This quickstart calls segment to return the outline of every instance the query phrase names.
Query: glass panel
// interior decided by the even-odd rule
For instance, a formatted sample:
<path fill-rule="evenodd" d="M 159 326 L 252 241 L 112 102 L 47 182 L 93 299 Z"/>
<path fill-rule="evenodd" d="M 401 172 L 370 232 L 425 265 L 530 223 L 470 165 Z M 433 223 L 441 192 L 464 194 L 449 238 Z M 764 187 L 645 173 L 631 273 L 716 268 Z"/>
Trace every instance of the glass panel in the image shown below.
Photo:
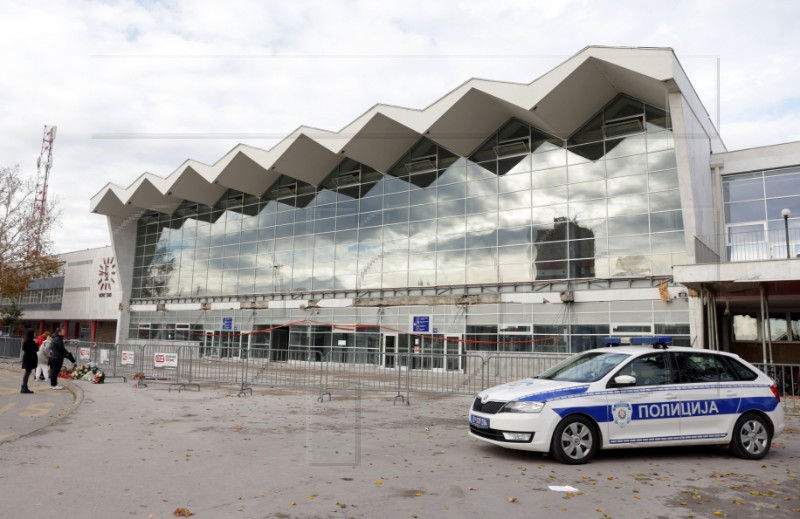
<path fill-rule="evenodd" d="M 608 200 L 608 216 L 610 217 L 630 214 L 643 213 L 648 213 L 648 208 L 647 199 L 644 195 L 627 195 L 610 198 Z"/>
<path fill-rule="evenodd" d="M 758 320 L 755 314 L 738 314 L 733 316 L 732 326 L 733 328 L 733 337 L 735 341 L 755 341 L 759 339 L 758 328 Z"/>
<path fill-rule="evenodd" d="M 576 221 L 591 220 L 601 218 L 605 218 L 607 213 L 606 199 L 599 199 L 597 200 L 579 202 L 571 202 L 569 206 L 569 214 L 570 218 Z M 552 206 L 556 208 L 560 206 Z"/>
<path fill-rule="evenodd" d="M 788 172 L 781 171 L 776 173 L 765 173 L 765 178 L 764 180 L 767 197 L 775 197 L 793 195 L 800 195 L 800 171 Z"/>
<path fill-rule="evenodd" d="M 499 183 L 498 188 L 500 193 L 525 190 L 529 190 L 531 186 L 531 173 L 523 173 L 521 174 L 508 175 L 499 178 Z"/>
<path fill-rule="evenodd" d="M 409 219 L 409 209 L 407 206 L 402 208 L 388 210 L 384 211 L 383 216 L 384 223 L 387 225 L 398 224 L 398 223 L 407 222 Z"/>
<path fill-rule="evenodd" d="M 499 227 L 512 227 L 530 223 L 531 219 L 531 209 L 516 209 L 518 210 L 504 211 L 500 211 L 498 215 L 499 219 Z"/>
<path fill-rule="evenodd" d="M 442 201 L 437 205 L 431 204 L 427 204 L 424 206 L 415 206 L 412 211 L 413 217 L 415 220 L 433 218 L 437 216 L 441 218 L 445 217 L 465 215 L 465 199 L 459 199 L 457 200 Z M 430 209 L 429 216 L 422 218 L 417 218 L 418 209 L 424 207 Z"/>
<path fill-rule="evenodd" d="M 723 177 L 722 187 L 725 202 L 735 202 L 760 199 L 764 199 L 764 185 L 760 173 L 758 174 L 752 174 L 738 175 Z"/>
<path fill-rule="evenodd" d="M 607 184 L 608 196 L 614 196 L 637 193 L 642 193 L 647 192 L 648 188 L 647 183 L 648 179 L 646 175 L 635 175 L 631 176 L 616 178 L 611 178 L 607 180 Z"/>
<path fill-rule="evenodd" d="M 646 141 L 645 134 L 640 134 L 636 135 L 632 135 L 621 139 L 608 140 L 606 143 L 606 159 L 612 159 L 620 157 L 647 153 L 646 152 Z"/>
<path fill-rule="evenodd" d="M 650 217 L 651 225 L 651 232 L 657 232 L 679 230 L 683 230 L 682 211 L 668 211 L 670 212 L 651 213 Z"/>
<path fill-rule="evenodd" d="M 666 170 L 662 171 L 656 172 L 649 174 L 649 190 L 652 192 L 670 189 L 675 189 L 679 187 L 677 172 L 676 170 Z"/>
<path fill-rule="evenodd" d="M 544 187 L 565 184 L 567 183 L 567 169 L 563 167 L 559 168 L 549 169 L 534 172 L 532 176 L 532 187 Z"/>
<path fill-rule="evenodd" d="M 677 232 L 669 232 L 653 235 L 652 244 L 652 252 L 654 253 L 680 251 L 685 251 L 686 249 L 684 234 L 681 230 Z"/>
<path fill-rule="evenodd" d="M 484 196 L 494 194 L 498 192 L 498 182 L 496 177 L 490 179 L 471 181 L 467 184 L 467 196 L 472 197 Z"/>
<path fill-rule="evenodd" d="M 605 178 L 606 174 L 605 162 L 601 160 L 597 161 L 592 161 L 581 164 L 573 165 L 569 166 L 568 171 L 569 180 L 571 183 L 588 181 L 593 180 L 597 180 Z"/>
<path fill-rule="evenodd" d="M 447 200 L 461 198 L 465 198 L 466 194 L 465 183 L 457 183 L 445 186 L 439 186 L 438 189 L 437 196 L 438 200 Z"/>
<path fill-rule="evenodd" d="M 612 178 L 633 175 L 642 174 L 647 172 L 647 155 L 637 155 L 618 159 L 610 160 L 606 162 L 607 177 Z"/>
<path fill-rule="evenodd" d="M 499 254 L 498 258 L 500 264 L 510 264 L 514 263 L 516 264 L 525 263 L 529 264 L 531 260 L 532 246 L 528 245 L 513 245 L 515 246 L 501 247 L 498 250 Z"/>
<path fill-rule="evenodd" d="M 567 160 L 566 151 L 562 149 L 551 151 L 541 153 L 536 153 L 532 155 L 531 170 L 535 171 L 566 166 Z M 540 173 L 535 173 L 534 176 L 540 175 Z"/>
<path fill-rule="evenodd" d="M 767 219 L 778 219 L 783 220 L 782 215 L 783 209 L 790 209 L 792 217 L 800 216 L 800 196 L 791 196 L 793 197 L 788 197 L 769 199 L 766 200 L 767 208 Z M 783 226 L 783 222 L 781 222 L 781 227 Z"/>
<path fill-rule="evenodd" d="M 499 245 L 502 246 L 520 244 L 526 244 L 531 242 L 531 227 L 526 226 L 507 229 L 501 229 L 496 232 Z"/>
<path fill-rule="evenodd" d="M 676 162 L 674 149 L 665 151 L 650 153 L 647 155 L 648 169 L 650 171 L 656 171 L 676 168 Z"/>
<path fill-rule="evenodd" d="M 470 198 L 466 200 L 466 214 L 473 214 L 493 212 L 497 211 L 498 203 L 497 195 L 488 196 L 479 198 Z"/>
<path fill-rule="evenodd" d="M 659 211 L 672 210 L 681 208 L 680 199 L 680 194 L 678 190 L 673 190 L 669 191 L 664 191 L 656 193 L 651 193 L 649 197 L 650 201 L 650 211 L 654 212 Z"/>
<path fill-rule="evenodd" d="M 471 251 L 478 248 L 485 247 L 493 247 L 497 245 L 497 231 L 493 230 L 487 231 L 469 232 L 467 235 L 466 248 Z"/>
<path fill-rule="evenodd" d="M 569 196 L 571 201 L 601 198 L 606 196 L 606 180 L 598 180 L 600 181 L 585 182 L 574 184 L 570 184 L 569 189 Z"/>
<path fill-rule="evenodd" d="M 558 186 L 538 189 L 533 189 L 531 193 L 534 206 L 544 206 L 566 202 L 568 199 L 568 192 L 567 185 L 562 185 Z"/>
<path fill-rule="evenodd" d="M 730 203 L 725 203 L 725 219 L 726 223 L 735 223 L 765 220 L 766 218 L 764 200 L 759 201 Z"/>
<path fill-rule="evenodd" d="M 569 255 L 570 259 L 593 258 L 596 252 L 595 241 L 594 239 L 584 239 L 580 240 L 575 240 L 568 242 Z"/>
<path fill-rule="evenodd" d="M 556 262 L 535 262 L 535 280 L 559 279 L 563 279 L 567 278 L 568 271 L 567 270 L 569 264 L 565 261 L 560 261 Z"/>
<path fill-rule="evenodd" d="M 524 263 L 516 264 L 502 264 L 498 266 L 498 282 L 503 283 L 533 281 L 532 272 L 534 268 L 529 261 Z"/>
<path fill-rule="evenodd" d="M 667 132 L 659 131 L 661 132 L 649 133 L 647 136 L 647 146 L 648 152 L 652 152 L 665 150 L 674 148 L 674 139 L 671 131 L 665 131 Z M 648 119 L 647 125 L 650 126 L 650 120 Z"/>
<path fill-rule="evenodd" d="M 785 314 L 778 314 L 770 313 L 769 318 L 769 330 L 771 341 L 789 341 L 789 332 L 787 319 Z"/>
<path fill-rule="evenodd" d="M 470 269 L 468 268 L 466 272 L 466 284 L 493 284 L 498 282 L 498 274 L 496 268 L 483 266 L 480 268 Z"/>
<path fill-rule="evenodd" d="M 648 233 L 650 230 L 647 214 L 640 214 L 642 215 L 637 215 L 617 217 L 608 219 L 608 234 L 611 236 L 641 234 Z"/>
<path fill-rule="evenodd" d="M 500 207 L 505 210 L 525 208 L 531 207 L 531 191 L 523 191 L 519 192 L 507 193 L 498 195 L 499 197 L 498 202 Z"/>
<path fill-rule="evenodd" d="M 497 252 L 495 248 L 477 248 L 475 249 L 471 249 L 466 256 L 466 262 L 467 266 L 492 265 L 497 265 Z"/>
<path fill-rule="evenodd" d="M 492 230 L 497 228 L 497 213 L 490 213 L 488 214 L 482 214 L 467 217 L 467 232 L 487 230 Z"/>

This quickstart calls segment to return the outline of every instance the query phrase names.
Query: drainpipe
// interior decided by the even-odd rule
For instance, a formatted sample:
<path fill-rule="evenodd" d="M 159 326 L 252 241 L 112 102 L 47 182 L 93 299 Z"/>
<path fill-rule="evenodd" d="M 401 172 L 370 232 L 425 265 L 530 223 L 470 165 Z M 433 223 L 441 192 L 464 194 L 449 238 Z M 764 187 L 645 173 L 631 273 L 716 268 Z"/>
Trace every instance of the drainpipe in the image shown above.
<path fill-rule="evenodd" d="M 767 362 L 767 358 L 766 333 L 766 329 L 768 325 L 765 324 L 765 301 L 764 290 L 763 285 L 760 285 L 760 313 L 762 326 L 761 327 L 761 338 L 762 346 L 763 362 L 766 366 Z"/>
<path fill-rule="evenodd" d="M 771 328 L 771 323 L 769 315 L 770 311 L 769 310 L 768 294 L 764 290 L 764 303 L 765 313 L 766 333 L 766 337 L 768 357 L 768 360 L 771 364 L 773 361 L 772 349 Z"/>

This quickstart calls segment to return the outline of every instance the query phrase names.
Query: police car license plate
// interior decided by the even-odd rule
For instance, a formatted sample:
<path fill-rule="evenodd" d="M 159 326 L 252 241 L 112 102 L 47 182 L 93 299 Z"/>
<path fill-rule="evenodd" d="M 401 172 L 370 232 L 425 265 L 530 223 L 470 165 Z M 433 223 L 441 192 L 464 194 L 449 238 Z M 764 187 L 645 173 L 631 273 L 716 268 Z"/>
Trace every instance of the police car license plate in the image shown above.
<path fill-rule="evenodd" d="M 486 429 L 490 428 L 490 420 L 487 418 L 481 417 L 474 415 L 470 415 L 469 419 L 471 424 L 479 428 Z"/>

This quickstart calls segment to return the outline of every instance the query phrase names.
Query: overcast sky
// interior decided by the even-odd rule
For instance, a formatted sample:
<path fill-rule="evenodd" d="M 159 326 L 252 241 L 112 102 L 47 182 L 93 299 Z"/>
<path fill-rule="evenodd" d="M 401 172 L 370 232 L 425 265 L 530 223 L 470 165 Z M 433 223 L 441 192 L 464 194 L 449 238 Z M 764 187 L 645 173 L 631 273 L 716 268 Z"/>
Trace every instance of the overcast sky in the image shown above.
<path fill-rule="evenodd" d="M 791 35 L 800 16 L 800 2 L 774 1 L 554 1 L 508 0 L 503 2 L 427 0 L 311 1 L 201 0 L 79 1 L 0 0 L 0 167 L 18 164 L 25 175 L 35 176 L 44 125 L 58 126 L 48 198 L 57 200 L 64 216 L 53 237 L 59 253 L 111 244 L 105 217 L 88 213 L 90 198 L 110 182 L 127 187 L 144 171 L 166 177 L 188 158 L 213 164 L 239 142 L 267 149 L 302 124 L 337 131 L 378 102 L 422 109 L 471 77 L 529 83 L 588 45 L 672 47 L 715 123 L 719 118 L 722 136 L 729 150 L 800 140 L 800 62 Z"/>

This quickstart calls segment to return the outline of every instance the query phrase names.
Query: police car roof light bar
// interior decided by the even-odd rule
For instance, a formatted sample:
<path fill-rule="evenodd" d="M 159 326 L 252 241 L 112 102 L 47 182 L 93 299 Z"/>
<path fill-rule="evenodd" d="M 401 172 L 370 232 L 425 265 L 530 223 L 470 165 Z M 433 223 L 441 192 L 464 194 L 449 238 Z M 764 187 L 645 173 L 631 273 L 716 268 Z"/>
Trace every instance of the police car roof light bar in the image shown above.
<path fill-rule="evenodd" d="M 654 337 L 619 337 L 603 338 L 602 340 L 608 347 L 626 345 L 639 345 L 652 344 L 654 349 L 667 349 L 667 345 L 672 342 L 672 337 L 662 336 L 658 336 Z"/>

